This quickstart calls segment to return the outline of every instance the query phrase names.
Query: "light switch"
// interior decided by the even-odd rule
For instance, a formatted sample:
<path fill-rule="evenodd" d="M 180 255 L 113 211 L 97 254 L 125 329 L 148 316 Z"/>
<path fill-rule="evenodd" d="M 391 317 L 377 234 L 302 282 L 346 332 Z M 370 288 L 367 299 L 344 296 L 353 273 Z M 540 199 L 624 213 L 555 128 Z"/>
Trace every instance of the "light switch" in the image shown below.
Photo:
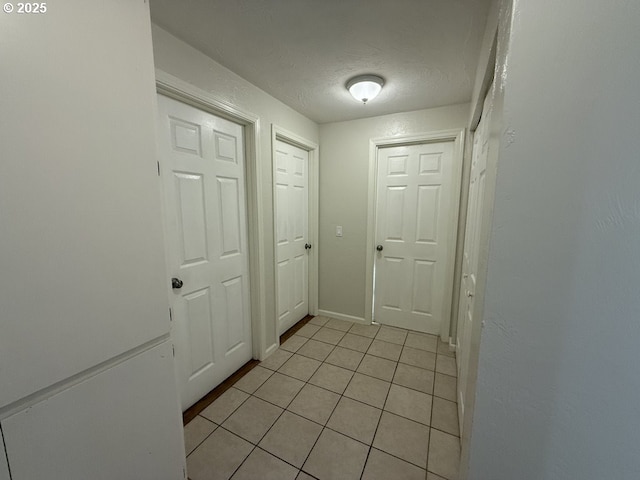
<path fill-rule="evenodd" d="M 343 235 L 343 233 L 342 226 L 336 226 L 336 236 L 338 237 L 342 237 Z"/>

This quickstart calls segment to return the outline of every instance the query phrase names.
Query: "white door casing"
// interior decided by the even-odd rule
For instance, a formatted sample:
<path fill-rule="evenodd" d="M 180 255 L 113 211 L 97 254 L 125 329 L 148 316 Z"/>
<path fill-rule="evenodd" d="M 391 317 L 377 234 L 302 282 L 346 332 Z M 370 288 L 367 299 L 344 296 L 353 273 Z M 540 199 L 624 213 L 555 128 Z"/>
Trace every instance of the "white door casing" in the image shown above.
<path fill-rule="evenodd" d="M 307 315 L 309 311 L 309 250 L 313 247 L 309 235 L 309 152 L 291 144 L 276 139 L 274 149 L 274 184 L 276 263 L 276 280 L 278 329 L 281 334 Z"/>
<path fill-rule="evenodd" d="M 189 407 L 251 358 L 252 354 L 251 319 L 249 297 L 249 261 L 245 186 L 243 126 L 158 94 L 160 155 L 162 163 L 167 240 L 167 258 L 170 275 L 183 282 L 182 288 L 172 289 L 171 297 L 173 320 L 172 334 L 176 347 L 176 369 L 183 410 Z"/>
<path fill-rule="evenodd" d="M 453 255 L 455 251 L 455 227 L 457 223 L 460 167 L 454 154 L 454 141 L 411 145 L 402 145 L 379 149 L 377 169 L 377 192 L 375 230 L 376 246 L 382 247 L 382 251 L 376 251 L 374 297 L 374 318 L 377 322 L 434 334 L 442 334 L 445 324 L 448 331 L 451 294 L 450 282 L 453 270 Z"/>
<path fill-rule="evenodd" d="M 489 111 L 486 99 L 482 115 L 474 136 L 471 169 L 470 173 L 468 201 L 463 254 L 462 274 L 460 290 L 457 337 L 456 341 L 457 351 L 456 355 L 458 375 L 457 390 L 460 433 L 462 433 L 464 420 L 467 382 L 469 370 L 469 358 L 471 343 L 471 335 L 474 318 L 473 312 L 474 308 L 480 246 L 480 237 L 479 233 L 483 220 L 487 162 L 489 138 L 488 130 L 489 122 L 488 117 Z"/>

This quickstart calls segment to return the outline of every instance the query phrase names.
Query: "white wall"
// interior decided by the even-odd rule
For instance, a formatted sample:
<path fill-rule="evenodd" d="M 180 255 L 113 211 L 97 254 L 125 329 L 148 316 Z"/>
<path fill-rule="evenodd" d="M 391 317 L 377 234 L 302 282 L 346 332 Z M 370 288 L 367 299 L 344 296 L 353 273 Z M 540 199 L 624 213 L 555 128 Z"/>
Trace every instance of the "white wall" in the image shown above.
<path fill-rule="evenodd" d="M 137 2 L 130 5 L 77 0 L 49 6 L 49 12 L 38 15 L 0 14 L 0 62 L 4 74 L 0 87 L 0 210 L 2 230 L 0 237 L 0 332 L 0 409 L 17 400 L 168 333 L 169 325 L 159 194 L 159 181 L 156 170 L 154 114 L 153 69 L 148 4 Z"/>
<path fill-rule="evenodd" d="M 638 86 L 640 82 L 639 3 L 620 0 L 569 0 L 562 2 L 543 0 L 536 2 L 515 1 L 514 13 L 501 21 L 500 41 L 508 43 L 508 49 L 498 49 L 499 88 L 504 101 L 494 211 L 487 271 L 483 333 L 481 337 L 475 411 L 471 437 L 469 479 L 491 480 L 638 478 L 640 433 L 640 377 L 638 373 L 640 249 L 640 151 Z"/>
<path fill-rule="evenodd" d="M 0 430 L 0 480 L 11 480 L 8 467 L 5 449 L 4 448 L 4 442 L 2 437 L 2 433 Z"/>
<path fill-rule="evenodd" d="M 260 119 L 260 127 L 258 147 L 261 168 L 262 196 L 261 200 L 264 216 L 264 259 L 265 313 L 266 327 L 265 336 L 262 340 L 262 350 L 273 346 L 277 341 L 275 294 L 273 227 L 273 192 L 271 157 L 271 126 L 274 124 L 314 143 L 318 143 L 318 125 L 222 66 L 192 47 L 183 42 L 154 24 L 152 27 L 154 56 L 156 68 L 173 75 L 223 100 L 241 110 L 257 115 Z"/>
<path fill-rule="evenodd" d="M 365 315 L 365 285 L 368 194 L 369 142 L 371 138 L 389 137 L 397 135 L 409 135 L 440 130 L 465 128 L 468 118 L 469 104 L 451 106 L 375 117 L 358 120 L 320 125 L 320 209 L 319 232 L 319 310 L 363 319 Z M 337 225 L 343 226 L 343 237 L 335 237 L 335 229 Z"/>
<path fill-rule="evenodd" d="M 48 4 L 49 11 L 39 14 L 0 14 L 2 80 L 0 84 L 0 422 L 13 480 L 77 478 L 180 478 L 185 461 L 169 334 L 169 322 L 159 182 L 156 166 L 154 73 L 148 1 L 67 0 Z M 0 478 L 5 477 L 5 465 L 0 460 Z"/>

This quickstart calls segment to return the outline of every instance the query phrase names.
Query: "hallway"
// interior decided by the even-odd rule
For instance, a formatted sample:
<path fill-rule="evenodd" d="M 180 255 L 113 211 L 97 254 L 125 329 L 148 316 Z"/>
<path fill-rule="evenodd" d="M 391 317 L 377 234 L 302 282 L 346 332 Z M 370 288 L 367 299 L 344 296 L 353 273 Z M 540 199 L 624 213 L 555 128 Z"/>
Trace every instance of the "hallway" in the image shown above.
<path fill-rule="evenodd" d="M 456 398 L 456 368 L 454 354 L 437 337 L 395 328 L 357 324 L 316 316 L 281 345 L 280 349 L 249 372 L 185 427 L 188 474 L 191 480 L 246 479 L 357 479 L 456 480 L 460 447 Z"/>

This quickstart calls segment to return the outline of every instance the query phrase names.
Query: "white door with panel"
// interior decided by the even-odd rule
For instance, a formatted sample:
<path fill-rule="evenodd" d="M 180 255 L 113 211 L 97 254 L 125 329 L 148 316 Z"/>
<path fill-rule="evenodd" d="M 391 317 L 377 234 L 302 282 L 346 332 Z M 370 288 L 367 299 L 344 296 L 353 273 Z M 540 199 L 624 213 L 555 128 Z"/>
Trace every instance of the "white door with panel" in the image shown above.
<path fill-rule="evenodd" d="M 275 226 L 277 258 L 277 305 L 279 332 L 283 333 L 309 313 L 308 288 L 308 253 L 312 246 L 309 241 L 308 214 L 309 195 L 308 182 L 309 153 L 303 149 L 276 139 L 275 152 Z"/>
<path fill-rule="evenodd" d="M 433 334 L 441 334 L 441 328 L 451 300 L 449 291 L 446 287 L 451 271 L 451 253 L 455 246 L 455 233 L 451 216 L 457 216 L 455 195 L 459 194 L 459 183 L 456 179 L 458 168 L 454 165 L 453 142 L 432 143 L 381 148 L 378 155 L 376 221 L 376 252 L 374 302 L 374 318 L 378 323 L 396 326 Z"/>
<path fill-rule="evenodd" d="M 474 135 L 468 202 L 463 254 L 462 277 L 460 290 L 457 337 L 458 404 L 460 432 L 462 432 L 466 398 L 466 389 L 468 376 L 472 326 L 474 321 L 473 314 L 477 275 L 480 242 L 479 233 L 483 218 L 483 214 L 488 146 L 489 139 L 488 130 L 488 107 L 486 99 L 482 116 Z"/>
<path fill-rule="evenodd" d="M 183 411 L 189 407 L 252 358 L 251 328 L 249 294 L 249 272 L 245 186 L 243 126 L 158 94 L 160 150 L 164 191 L 167 238 L 167 259 L 172 280 L 172 333 L 176 348 L 177 373 Z"/>

